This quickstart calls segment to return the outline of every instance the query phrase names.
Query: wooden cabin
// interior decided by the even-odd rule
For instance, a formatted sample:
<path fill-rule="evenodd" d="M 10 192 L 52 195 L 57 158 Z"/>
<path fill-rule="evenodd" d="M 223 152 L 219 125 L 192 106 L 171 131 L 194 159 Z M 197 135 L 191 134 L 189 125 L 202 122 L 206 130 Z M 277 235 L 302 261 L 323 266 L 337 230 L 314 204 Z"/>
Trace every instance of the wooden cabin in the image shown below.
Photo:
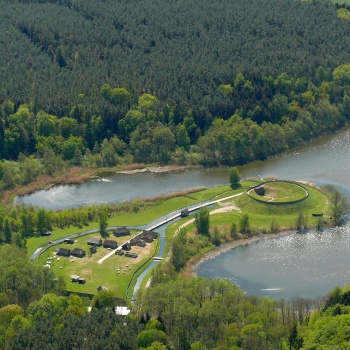
<path fill-rule="evenodd" d="M 108 240 L 106 239 L 103 243 L 103 247 L 106 248 L 116 249 L 118 246 L 116 241 L 112 240 Z"/>
<path fill-rule="evenodd" d="M 63 248 L 59 248 L 57 252 L 57 255 L 61 256 L 68 257 L 71 255 L 71 250 L 69 249 Z"/>
<path fill-rule="evenodd" d="M 154 231 L 149 231 L 145 230 L 142 232 L 142 236 L 144 237 L 146 236 L 152 238 L 153 240 L 158 238 L 158 233 Z"/>
<path fill-rule="evenodd" d="M 130 245 L 133 246 L 137 245 L 137 242 L 141 239 L 139 237 L 135 237 L 130 240 Z"/>
<path fill-rule="evenodd" d="M 127 227 L 119 227 L 119 228 L 112 230 L 113 235 L 116 237 L 124 236 L 129 235 L 130 235 L 131 232 L 130 231 Z"/>
<path fill-rule="evenodd" d="M 94 237 L 93 238 L 89 238 L 87 242 L 88 245 L 99 246 L 103 245 L 102 244 L 102 239 Z"/>
<path fill-rule="evenodd" d="M 82 249 L 76 248 L 71 251 L 71 255 L 76 257 L 81 258 L 85 256 L 86 254 L 86 252 Z"/>
<path fill-rule="evenodd" d="M 128 243 L 123 244 L 122 246 L 122 250 L 125 251 L 130 251 L 131 249 L 131 244 L 127 242 Z"/>
<path fill-rule="evenodd" d="M 146 244 L 143 240 L 139 239 L 136 244 L 137 246 L 144 247 L 146 246 Z"/>
<path fill-rule="evenodd" d="M 78 281 L 80 277 L 79 275 L 72 275 L 70 276 L 71 278 L 71 282 L 78 282 Z"/>

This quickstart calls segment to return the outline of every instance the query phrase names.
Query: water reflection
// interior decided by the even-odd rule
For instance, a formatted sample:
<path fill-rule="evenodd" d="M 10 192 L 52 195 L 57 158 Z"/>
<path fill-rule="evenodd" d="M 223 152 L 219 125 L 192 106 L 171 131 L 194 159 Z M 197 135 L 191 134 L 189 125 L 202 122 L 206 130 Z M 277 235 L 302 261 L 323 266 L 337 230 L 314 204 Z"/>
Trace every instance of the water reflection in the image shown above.
<path fill-rule="evenodd" d="M 346 226 L 329 230 L 322 233 L 312 232 L 305 234 L 294 234 L 274 239 L 262 239 L 247 246 L 241 246 L 222 254 L 214 259 L 203 262 L 196 271 L 198 275 L 210 278 L 226 278 L 238 285 L 247 293 L 253 295 L 264 295 L 278 299 L 282 297 L 289 299 L 294 296 L 307 297 L 315 297 L 326 294 L 337 285 L 345 286 L 350 280 L 350 272 L 348 267 L 350 263 L 350 224 Z"/>
<path fill-rule="evenodd" d="M 212 168 L 210 169 L 195 169 L 172 173 L 153 173 L 147 172 L 129 175 L 121 174 L 115 174 L 109 177 L 103 176 L 102 178 L 93 180 L 78 186 L 73 185 L 54 187 L 47 191 L 39 191 L 31 195 L 16 198 L 17 202 L 29 203 L 49 209 L 64 209 L 86 205 L 106 203 L 117 203 L 127 200 L 133 200 L 139 198 L 151 197 L 176 191 L 198 187 L 212 187 L 228 183 L 228 168 Z M 336 185 L 345 193 L 350 194 L 350 177 L 348 176 L 350 167 L 350 157 L 348 156 L 350 148 L 350 128 L 346 128 L 334 135 L 325 137 L 262 162 L 254 162 L 239 168 L 243 177 L 255 177 L 259 175 L 264 178 L 272 176 L 284 179 L 313 181 L 321 185 L 326 183 Z"/>

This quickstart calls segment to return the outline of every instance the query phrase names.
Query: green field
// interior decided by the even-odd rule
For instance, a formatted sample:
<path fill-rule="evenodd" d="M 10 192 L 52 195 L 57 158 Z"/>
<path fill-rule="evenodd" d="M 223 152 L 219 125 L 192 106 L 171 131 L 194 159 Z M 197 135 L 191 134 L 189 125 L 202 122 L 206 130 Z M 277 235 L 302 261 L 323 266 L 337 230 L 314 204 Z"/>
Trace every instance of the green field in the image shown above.
<path fill-rule="evenodd" d="M 46 251 L 39 257 L 38 263 L 45 266 L 46 262 L 51 262 L 51 268 L 57 276 L 63 278 L 69 291 L 95 294 L 98 286 L 102 285 L 110 290 L 115 292 L 118 297 L 125 298 L 127 287 L 132 276 L 154 253 L 158 241 L 156 241 L 143 247 L 134 246 L 131 251 L 139 255 L 136 259 L 124 256 L 113 255 L 101 264 L 97 261 L 110 252 L 112 250 L 98 246 L 96 254 L 89 255 L 90 247 L 87 243 L 88 238 L 100 236 L 96 234 L 94 235 L 84 236 L 76 239 L 74 244 L 60 244 Z M 69 249 L 80 248 L 86 251 L 87 255 L 83 258 L 56 256 L 55 251 L 58 248 L 65 248 Z M 86 284 L 79 284 L 71 281 L 70 275 L 77 275 L 86 279 Z M 131 238 L 131 236 L 117 237 L 118 246 Z M 120 273 L 118 275 L 118 269 L 120 269 Z"/>
<path fill-rule="evenodd" d="M 307 193 L 303 188 L 295 184 L 288 182 L 271 182 L 263 184 L 265 192 L 264 196 L 259 195 L 253 190 L 249 191 L 250 196 L 260 201 L 264 201 L 271 204 L 276 203 L 294 202 L 302 199 L 306 197 Z"/>
<path fill-rule="evenodd" d="M 312 213 L 320 213 L 324 214 L 323 220 L 329 223 L 331 222 L 330 217 L 332 214 L 329 198 L 322 192 L 315 188 L 303 185 L 309 192 L 309 197 L 298 203 L 282 205 L 272 205 L 259 202 L 251 198 L 245 193 L 235 199 L 235 204 L 240 210 L 233 210 L 227 213 L 223 213 L 212 215 L 210 219 L 211 227 L 215 226 L 222 227 L 231 225 L 233 221 L 238 225 L 243 213 L 248 213 L 251 227 L 254 232 L 259 232 L 265 229 L 269 231 L 273 220 L 280 228 L 287 229 L 291 229 L 295 228 L 297 219 L 300 213 L 304 214 L 307 218 L 307 226 L 310 228 L 315 228 L 319 220 L 318 216 L 313 218 Z"/>

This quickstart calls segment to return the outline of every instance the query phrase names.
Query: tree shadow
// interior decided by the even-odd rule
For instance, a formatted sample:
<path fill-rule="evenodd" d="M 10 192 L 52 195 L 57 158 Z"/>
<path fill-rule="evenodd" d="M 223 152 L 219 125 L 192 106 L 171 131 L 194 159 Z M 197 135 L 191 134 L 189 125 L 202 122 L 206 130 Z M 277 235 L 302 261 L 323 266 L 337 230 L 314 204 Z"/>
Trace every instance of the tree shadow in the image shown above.
<path fill-rule="evenodd" d="M 237 184 L 230 184 L 231 189 L 235 190 L 240 188 L 243 186 L 239 183 L 235 183 Z"/>

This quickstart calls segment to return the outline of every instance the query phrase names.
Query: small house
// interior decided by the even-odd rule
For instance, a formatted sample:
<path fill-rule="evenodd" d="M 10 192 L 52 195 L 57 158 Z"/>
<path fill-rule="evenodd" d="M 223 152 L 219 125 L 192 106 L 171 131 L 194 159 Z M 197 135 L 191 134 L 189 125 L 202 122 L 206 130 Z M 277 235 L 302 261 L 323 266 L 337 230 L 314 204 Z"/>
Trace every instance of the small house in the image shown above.
<path fill-rule="evenodd" d="M 71 250 L 69 249 L 63 248 L 59 248 L 57 252 L 57 255 L 62 256 L 69 257 L 71 254 Z"/>
<path fill-rule="evenodd" d="M 78 283 L 81 284 L 85 284 L 86 282 L 85 278 L 81 278 L 81 276 L 78 280 Z"/>
<path fill-rule="evenodd" d="M 116 241 L 112 240 L 108 240 L 106 239 L 103 243 L 103 247 L 106 248 L 116 249 L 118 246 Z"/>
<path fill-rule="evenodd" d="M 140 239 L 140 237 L 135 237 L 130 240 L 130 245 L 133 246 L 137 245 L 137 243 Z"/>
<path fill-rule="evenodd" d="M 76 275 L 72 275 L 70 276 L 71 278 L 71 282 L 78 282 L 78 281 L 80 278 L 80 276 Z"/>
<path fill-rule="evenodd" d="M 148 243 L 152 243 L 153 242 L 153 238 L 149 237 L 151 236 L 146 235 L 141 239 L 145 242 Z"/>
<path fill-rule="evenodd" d="M 81 258 L 85 256 L 86 254 L 86 252 L 82 249 L 76 248 L 71 251 L 71 255 L 76 257 Z"/>
<path fill-rule="evenodd" d="M 129 229 L 125 227 L 120 227 L 118 228 L 113 230 L 112 232 L 115 237 L 126 236 L 126 235 L 130 235 L 130 233 L 131 233 Z"/>
<path fill-rule="evenodd" d="M 74 244 L 74 240 L 70 239 L 64 239 L 64 243 L 67 244 Z"/>
<path fill-rule="evenodd" d="M 124 250 L 118 250 L 114 253 L 117 255 L 122 256 L 124 254 Z"/>
<path fill-rule="evenodd" d="M 188 208 L 187 208 L 181 211 L 181 217 L 185 217 L 189 216 L 190 213 Z"/>
<path fill-rule="evenodd" d="M 131 249 L 131 244 L 127 242 L 128 243 L 123 244 L 122 246 L 122 250 L 125 251 L 130 251 Z"/>
<path fill-rule="evenodd" d="M 89 238 L 87 242 L 88 245 L 99 246 L 103 245 L 102 244 L 102 239 L 98 238 Z"/>
<path fill-rule="evenodd" d="M 137 246 L 144 247 L 146 246 L 146 244 L 143 240 L 139 239 L 136 244 Z"/>
<path fill-rule="evenodd" d="M 97 247 L 95 246 L 91 246 L 90 248 L 90 252 L 91 254 L 95 254 L 97 251 Z"/>
<path fill-rule="evenodd" d="M 98 292 L 99 291 L 103 290 L 107 290 L 108 289 L 104 286 L 101 285 L 97 287 Z"/>
<path fill-rule="evenodd" d="M 145 230 L 141 233 L 145 236 L 147 236 L 153 239 L 153 240 L 158 238 L 158 233 L 154 231 L 149 231 Z"/>

